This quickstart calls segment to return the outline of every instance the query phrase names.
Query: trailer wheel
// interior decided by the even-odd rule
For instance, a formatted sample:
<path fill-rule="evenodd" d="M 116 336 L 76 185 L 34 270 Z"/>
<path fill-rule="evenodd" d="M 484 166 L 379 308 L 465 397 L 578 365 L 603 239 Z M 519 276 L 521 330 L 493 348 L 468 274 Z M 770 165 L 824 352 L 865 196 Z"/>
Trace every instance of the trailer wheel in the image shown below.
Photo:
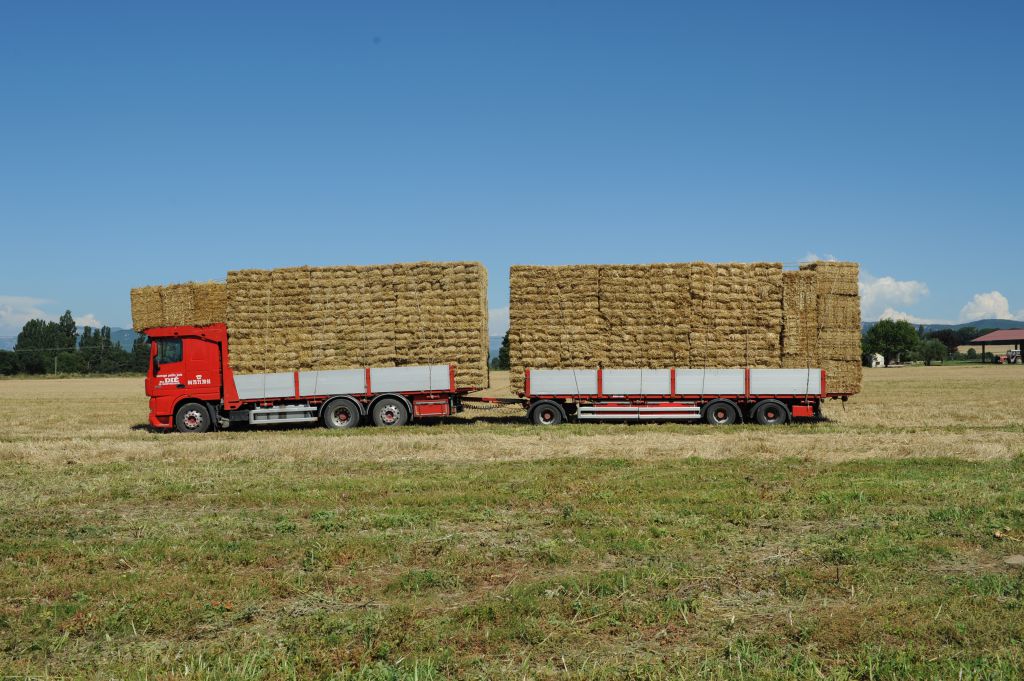
<path fill-rule="evenodd" d="M 551 401 L 542 401 L 535 404 L 530 410 L 529 415 L 531 422 L 536 425 L 548 426 L 561 424 L 565 419 L 564 413 L 561 407 L 558 403 Z"/>
<path fill-rule="evenodd" d="M 400 400 L 393 398 L 385 398 L 378 401 L 374 406 L 372 410 L 372 415 L 373 423 L 377 426 L 402 426 L 409 422 L 409 412 L 406 406 Z"/>
<path fill-rule="evenodd" d="M 361 414 L 359 408 L 355 403 L 348 399 L 337 399 L 328 403 L 323 410 L 321 414 L 321 422 L 323 426 L 329 429 L 353 428 L 359 425 L 361 418 Z"/>
<path fill-rule="evenodd" d="M 704 417 L 706 422 L 711 425 L 732 425 L 739 421 L 739 411 L 735 404 L 731 402 L 722 400 L 710 403 L 705 408 Z"/>
<path fill-rule="evenodd" d="M 210 413 L 206 405 L 198 402 L 184 402 L 177 410 L 175 414 L 175 426 L 177 431 L 183 433 L 203 433 L 208 431 L 211 426 L 211 420 Z"/>
<path fill-rule="evenodd" d="M 756 405 L 753 411 L 754 418 L 759 425 L 781 425 L 786 423 L 789 419 L 789 409 L 782 403 L 776 400 L 764 400 Z"/>

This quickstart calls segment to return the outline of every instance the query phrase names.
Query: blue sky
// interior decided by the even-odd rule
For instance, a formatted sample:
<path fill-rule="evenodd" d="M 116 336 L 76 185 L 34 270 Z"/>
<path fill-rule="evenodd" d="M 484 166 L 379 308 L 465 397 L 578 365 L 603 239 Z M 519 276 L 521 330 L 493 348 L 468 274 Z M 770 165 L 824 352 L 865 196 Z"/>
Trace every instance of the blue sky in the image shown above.
<path fill-rule="evenodd" d="M 923 320 L 1024 316 L 1024 279 L 1020 275 L 1024 201 L 1024 3 L 993 2 L 775 2 L 257 3 L 6 2 L 0 11 L 0 335 L 14 334 L 28 316 L 55 316 L 69 307 L 80 320 L 127 327 L 131 286 L 219 278 L 234 268 L 456 259 L 481 260 L 489 268 L 496 332 L 507 304 L 507 267 L 515 263 L 767 260 L 794 263 L 813 254 L 862 262 L 865 319 L 887 314 Z"/>

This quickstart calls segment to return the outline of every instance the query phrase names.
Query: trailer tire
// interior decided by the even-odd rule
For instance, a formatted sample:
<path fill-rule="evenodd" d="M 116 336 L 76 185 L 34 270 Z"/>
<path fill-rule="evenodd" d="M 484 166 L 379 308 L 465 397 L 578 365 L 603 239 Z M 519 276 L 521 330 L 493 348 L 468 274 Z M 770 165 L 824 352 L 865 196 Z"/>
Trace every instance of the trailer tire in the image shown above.
<path fill-rule="evenodd" d="M 784 404 L 776 400 L 764 400 L 755 405 L 753 412 L 754 420 L 761 425 L 783 425 L 789 421 L 790 413 L 788 407 Z"/>
<path fill-rule="evenodd" d="M 726 400 L 717 400 L 706 405 L 704 411 L 704 419 L 708 424 L 718 426 L 736 424 L 740 419 L 740 413 L 738 408 L 733 402 Z"/>
<path fill-rule="evenodd" d="M 332 429 L 355 428 L 361 423 L 361 413 L 359 407 L 354 401 L 346 398 L 336 398 L 325 405 L 321 413 L 321 423 L 325 428 Z"/>
<path fill-rule="evenodd" d="M 538 402 L 532 406 L 529 412 L 530 421 L 535 425 L 548 426 L 562 424 L 566 419 L 566 415 L 564 410 L 561 405 L 554 401 L 547 400 Z"/>
<path fill-rule="evenodd" d="M 390 397 L 381 399 L 374 404 L 372 410 L 372 418 L 374 425 L 390 427 L 406 425 L 409 421 L 409 410 L 401 400 Z"/>
<path fill-rule="evenodd" d="M 204 433 L 211 429 L 212 421 L 211 413 L 206 404 L 198 402 L 185 402 L 179 406 L 175 412 L 174 424 L 177 431 L 183 433 Z"/>

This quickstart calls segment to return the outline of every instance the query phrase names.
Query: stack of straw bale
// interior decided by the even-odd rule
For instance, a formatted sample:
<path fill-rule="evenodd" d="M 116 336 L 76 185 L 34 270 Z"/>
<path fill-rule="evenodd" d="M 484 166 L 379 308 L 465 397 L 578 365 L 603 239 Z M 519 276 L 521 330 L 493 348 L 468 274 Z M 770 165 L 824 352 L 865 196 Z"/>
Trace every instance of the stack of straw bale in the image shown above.
<path fill-rule="evenodd" d="M 818 304 L 816 275 L 814 271 L 806 269 L 787 271 L 783 272 L 783 324 L 782 347 L 782 366 L 788 368 L 806 368 L 818 366 Z"/>
<path fill-rule="evenodd" d="M 817 301 L 817 320 L 818 336 L 816 345 L 817 355 L 816 365 L 826 370 L 829 392 L 859 392 L 862 376 L 861 353 L 860 303 L 858 283 L 859 269 L 857 263 L 820 261 L 801 266 L 801 271 L 814 272 Z"/>
<path fill-rule="evenodd" d="M 604 325 L 599 304 L 599 287 L 598 268 L 589 264 L 559 267 L 529 266 L 513 267 L 510 272 L 511 288 L 516 291 L 518 304 L 510 305 L 510 361 L 514 367 L 536 366 L 555 367 L 594 366 L 603 360 Z"/>
<path fill-rule="evenodd" d="M 691 297 L 692 317 L 690 337 L 690 366 L 696 368 L 740 367 L 775 368 L 780 366 L 780 342 L 782 330 L 782 307 L 783 275 L 781 263 L 692 263 L 691 268 Z"/>
<path fill-rule="evenodd" d="M 486 272 L 480 263 L 451 263 L 419 263 L 354 267 L 301 267 L 270 270 L 246 270 L 229 272 L 227 282 L 228 298 L 227 315 L 232 367 L 240 374 L 284 371 L 456 363 L 458 386 L 487 386 L 487 333 Z"/>
<path fill-rule="evenodd" d="M 150 286 L 131 289 L 131 304 L 133 327 L 138 332 L 151 328 L 166 326 L 181 326 L 185 325 L 200 326 L 221 322 L 226 319 L 227 299 L 227 290 L 224 284 L 214 282 L 190 283 L 161 286 Z"/>
<path fill-rule="evenodd" d="M 811 263 L 796 271 L 784 271 L 779 263 L 735 263 L 715 264 L 699 262 L 649 265 L 512 266 L 510 273 L 510 354 L 512 389 L 522 390 L 524 368 L 641 368 L 819 367 L 827 369 L 830 391 L 857 392 L 860 387 L 860 329 L 856 263 Z"/>

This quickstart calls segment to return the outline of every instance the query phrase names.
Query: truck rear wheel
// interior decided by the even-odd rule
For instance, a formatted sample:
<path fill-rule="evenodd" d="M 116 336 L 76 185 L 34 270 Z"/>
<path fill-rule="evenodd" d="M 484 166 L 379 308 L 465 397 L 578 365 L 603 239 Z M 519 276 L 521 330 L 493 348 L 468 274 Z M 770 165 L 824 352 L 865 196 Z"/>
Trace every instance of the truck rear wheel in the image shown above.
<path fill-rule="evenodd" d="M 177 431 L 183 433 L 203 433 L 208 431 L 211 426 L 211 420 L 210 413 L 206 405 L 198 402 L 187 402 L 179 406 L 175 414 L 175 426 Z"/>
<path fill-rule="evenodd" d="M 372 408 L 372 415 L 373 423 L 377 426 L 402 426 L 409 422 L 409 411 L 405 405 L 401 400 L 394 398 L 385 398 L 378 401 Z"/>
<path fill-rule="evenodd" d="M 722 400 L 710 403 L 705 409 L 704 416 L 706 422 L 711 425 L 731 425 L 736 423 L 739 419 L 739 409 L 731 402 Z"/>
<path fill-rule="evenodd" d="M 352 428 L 359 426 L 361 415 L 359 408 L 355 403 L 348 399 L 336 399 L 326 405 L 321 415 L 321 422 L 323 426 L 329 429 Z"/>
<path fill-rule="evenodd" d="M 764 400 L 756 405 L 753 412 L 754 418 L 759 425 L 781 425 L 786 423 L 789 419 L 789 409 L 782 403 L 776 400 Z"/>

